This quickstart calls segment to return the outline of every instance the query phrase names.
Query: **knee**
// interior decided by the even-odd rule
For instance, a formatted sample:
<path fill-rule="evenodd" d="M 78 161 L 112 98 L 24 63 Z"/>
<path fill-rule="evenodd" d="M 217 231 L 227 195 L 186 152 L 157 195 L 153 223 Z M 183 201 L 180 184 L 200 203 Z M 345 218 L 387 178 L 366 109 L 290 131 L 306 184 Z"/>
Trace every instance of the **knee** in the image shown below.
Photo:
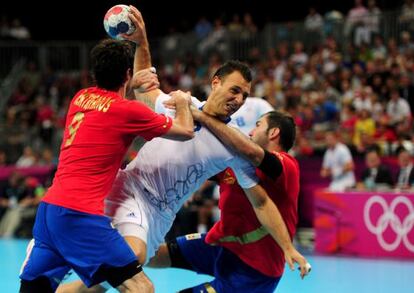
<path fill-rule="evenodd" d="M 142 250 L 136 251 L 135 252 L 136 258 L 137 256 L 138 262 L 142 265 L 144 265 L 146 260 L 146 252 L 143 248 Z"/>

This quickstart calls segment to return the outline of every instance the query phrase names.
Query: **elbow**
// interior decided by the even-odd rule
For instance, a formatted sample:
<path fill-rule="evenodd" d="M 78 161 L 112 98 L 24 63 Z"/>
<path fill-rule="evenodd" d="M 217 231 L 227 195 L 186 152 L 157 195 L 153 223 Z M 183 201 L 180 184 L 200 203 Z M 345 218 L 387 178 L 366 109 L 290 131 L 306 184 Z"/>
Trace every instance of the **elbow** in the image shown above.
<path fill-rule="evenodd" d="M 258 196 L 260 197 L 255 196 L 254 198 L 250 198 L 250 201 L 255 210 L 260 210 L 264 209 L 267 203 L 268 197 L 266 196 Z"/>
<path fill-rule="evenodd" d="M 194 132 L 194 128 L 192 127 L 190 128 L 186 128 L 184 131 L 184 136 L 186 140 L 190 140 L 190 139 L 194 138 L 195 134 Z"/>
<path fill-rule="evenodd" d="M 191 140 L 195 136 L 194 129 L 192 128 L 184 128 L 180 134 L 180 139 L 183 141 Z"/>

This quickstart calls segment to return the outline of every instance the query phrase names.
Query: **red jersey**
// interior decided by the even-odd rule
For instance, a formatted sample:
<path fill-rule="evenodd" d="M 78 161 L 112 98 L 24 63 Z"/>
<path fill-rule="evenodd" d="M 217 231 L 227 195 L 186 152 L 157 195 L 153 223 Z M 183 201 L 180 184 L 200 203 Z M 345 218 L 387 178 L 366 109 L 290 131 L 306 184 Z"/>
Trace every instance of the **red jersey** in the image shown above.
<path fill-rule="evenodd" d="M 125 153 L 136 136 L 140 136 L 147 140 L 164 134 L 171 128 L 172 120 L 166 116 L 157 114 L 144 104 L 138 101 L 130 101 L 123 98 L 114 92 L 93 87 L 79 91 L 72 100 L 68 111 L 63 140 L 61 147 L 58 167 L 52 184 L 42 201 L 87 213 L 103 215 L 104 211 L 104 199 L 110 190 Z"/>
<path fill-rule="evenodd" d="M 242 188 L 237 183 L 232 169 L 227 169 L 218 175 L 220 187 L 220 192 L 219 207 L 221 210 L 221 215 L 220 219 L 207 234 L 206 239 L 207 243 L 219 245 L 223 246 L 231 251 L 247 264 L 255 269 L 268 276 L 274 277 L 278 277 L 283 274 L 285 263 L 284 255 L 282 250 L 258 220 L 250 203 Z M 291 237 L 295 234 L 298 217 L 297 210 L 297 206 L 299 190 L 299 167 L 297 161 L 288 154 L 284 152 L 274 153 L 279 159 L 283 167 L 282 174 L 276 179 L 272 179 L 268 177 L 260 170 L 256 168 L 256 172 L 260 180 L 260 185 L 265 189 L 269 196 L 276 204 L 285 222 Z"/>

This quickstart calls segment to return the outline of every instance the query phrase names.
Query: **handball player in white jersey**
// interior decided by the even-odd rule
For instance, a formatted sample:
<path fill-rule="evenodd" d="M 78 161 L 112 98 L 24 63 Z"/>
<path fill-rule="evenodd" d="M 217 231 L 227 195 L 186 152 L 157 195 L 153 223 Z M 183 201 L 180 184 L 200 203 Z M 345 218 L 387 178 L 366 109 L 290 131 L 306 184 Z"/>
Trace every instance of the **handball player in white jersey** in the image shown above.
<path fill-rule="evenodd" d="M 176 214 L 186 200 L 208 179 L 226 168 L 230 167 L 235 171 L 239 184 L 246 190 L 258 188 L 258 180 L 255 173 L 255 166 L 226 146 L 212 134 L 208 128 L 200 125 L 196 125 L 194 138 L 188 141 L 176 142 L 166 139 L 154 139 L 144 145 L 139 151 L 137 156 L 124 170 L 120 170 L 111 192 L 106 201 L 106 215 L 113 217 L 113 223 L 120 233 L 131 241 L 133 236 L 135 245 L 140 247 L 138 254 L 141 263 L 145 263 L 153 256 L 169 230 L 175 218 Z M 192 98 L 194 106 L 224 121 L 230 121 L 229 117 L 243 104 L 250 90 L 251 75 L 247 66 L 237 61 L 229 61 L 217 70 L 212 82 L 212 92 L 204 105 L 195 98 Z M 163 104 L 172 98 L 158 90 L 159 94 L 155 99 L 155 111 L 159 113 L 174 114 Z"/>
<path fill-rule="evenodd" d="M 293 267 L 293 262 L 298 262 L 302 267 L 306 262 L 305 258 L 294 248 L 286 227 L 276 206 L 258 183 L 254 166 L 221 142 L 205 126 L 197 125 L 194 138 L 188 141 L 178 142 L 167 139 L 154 139 L 147 143 L 140 149 L 136 158 L 123 170 L 119 171 L 111 192 L 106 199 L 105 213 L 112 218 L 114 225 L 132 248 L 141 264 L 146 264 L 155 253 L 169 230 L 178 211 L 186 200 L 209 178 L 228 167 L 233 169 L 240 184 L 251 202 L 258 219 L 284 251 L 287 262 Z M 201 109 L 206 113 L 221 120 L 230 122 L 230 116 L 242 106 L 250 91 L 252 79 L 250 69 L 243 63 L 236 61 L 229 61 L 218 69 L 211 82 L 211 92 L 204 106 L 197 99 L 192 98 L 193 105 Z M 141 99 L 160 113 L 172 114 L 170 109 L 163 104 L 172 98 L 158 89 L 154 89 L 141 95 Z M 151 67 L 151 60 L 144 27 L 134 22 L 138 29 L 143 29 L 143 39 L 138 41 L 140 45 L 137 49 L 138 54 L 135 59 L 134 70 L 140 70 Z M 59 292 L 75 292 L 85 287 L 78 282 L 61 286 Z M 177 92 L 171 96 L 183 94 L 183 92 Z M 134 11 L 135 17 L 143 18 Z M 249 156 L 249 148 L 244 155 Z"/>

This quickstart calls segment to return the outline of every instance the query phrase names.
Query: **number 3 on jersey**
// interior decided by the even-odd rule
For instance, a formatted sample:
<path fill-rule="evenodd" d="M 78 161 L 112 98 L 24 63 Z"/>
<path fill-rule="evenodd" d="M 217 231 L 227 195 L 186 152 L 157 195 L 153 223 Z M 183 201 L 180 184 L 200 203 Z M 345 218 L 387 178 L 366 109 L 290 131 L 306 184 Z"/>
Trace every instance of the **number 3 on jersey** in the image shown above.
<path fill-rule="evenodd" d="M 77 112 L 68 127 L 69 136 L 66 141 L 64 146 L 70 146 L 72 143 L 81 124 L 84 118 L 84 113 L 82 112 Z"/>

